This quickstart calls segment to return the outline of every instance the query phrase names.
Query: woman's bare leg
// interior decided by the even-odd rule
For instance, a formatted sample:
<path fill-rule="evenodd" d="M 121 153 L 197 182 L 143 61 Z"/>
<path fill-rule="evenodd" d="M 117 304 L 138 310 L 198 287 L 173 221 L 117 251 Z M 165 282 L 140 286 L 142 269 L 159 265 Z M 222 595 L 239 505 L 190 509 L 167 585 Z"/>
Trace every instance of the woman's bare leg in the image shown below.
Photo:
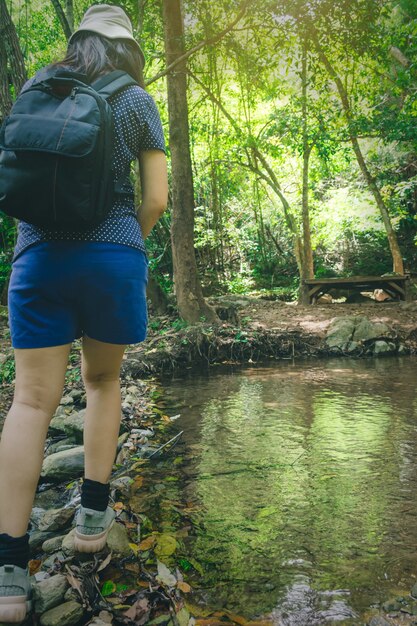
<path fill-rule="evenodd" d="M 36 349 L 24 349 L 15 350 L 16 373 L 15 392 L 12 406 L 6 418 L 0 442 L 0 531 L 16 538 L 26 533 L 44 455 L 44 445 L 50 421 L 61 399 L 71 344 L 61 346 Z"/>
<path fill-rule="evenodd" d="M 120 369 L 126 346 L 106 343 L 94 340 L 86 336 L 83 339 L 83 361 L 82 368 L 83 378 L 87 395 L 87 406 L 84 425 L 85 469 L 85 478 L 102 483 L 107 483 L 110 476 L 115 458 L 121 418 Z"/>

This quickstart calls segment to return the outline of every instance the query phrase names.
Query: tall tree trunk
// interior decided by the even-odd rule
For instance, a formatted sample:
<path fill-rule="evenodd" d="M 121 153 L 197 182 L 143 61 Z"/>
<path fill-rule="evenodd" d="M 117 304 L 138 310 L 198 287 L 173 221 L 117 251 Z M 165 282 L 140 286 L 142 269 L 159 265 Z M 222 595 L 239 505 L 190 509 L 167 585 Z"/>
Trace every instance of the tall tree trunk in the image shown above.
<path fill-rule="evenodd" d="M 302 192 L 302 217 L 303 235 L 302 266 L 299 295 L 299 304 L 309 304 L 308 290 L 304 284 L 303 280 L 314 278 L 314 267 L 311 243 L 311 235 L 309 209 L 309 164 L 312 147 L 309 142 L 308 131 L 308 99 L 307 86 L 308 78 L 306 38 L 304 38 L 303 48 L 301 77 L 302 81 L 302 105 L 303 135 L 303 169 Z"/>
<path fill-rule="evenodd" d="M 53 6 L 55 10 L 57 16 L 64 32 L 64 34 L 67 40 L 71 37 L 72 31 L 69 22 L 65 13 L 61 5 L 60 0 L 51 0 Z"/>
<path fill-rule="evenodd" d="M 179 310 L 181 317 L 188 322 L 195 323 L 204 319 L 208 321 L 219 321 L 216 312 L 206 302 L 203 296 L 197 270 L 194 246 L 194 195 L 189 136 L 187 95 L 186 62 L 185 60 L 176 65 L 167 75 L 169 126 L 169 138 L 171 154 L 172 178 L 172 243 L 175 291 Z M 180 0 L 163 0 L 164 31 L 166 62 L 168 66 L 184 54 L 183 27 Z"/>
<path fill-rule="evenodd" d="M 66 0 L 66 16 L 69 27 L 72 33 L 74 30 L 74 11 L 73 0 Z"/>
<path fill-rule="evenodd" d="M 393 261 L 393 271 L 399 274 L 404 274 L 404 269 L 403 260 L 395 231 L 394 231 L 389 213 L 375 180 L 367 166 L 365 159 L 362 153 L 358 139 L 352 130 L 352 113 L 347 92 L 340 77 L 332 65 L 318 42 L 317 38 L 315 38 L 315 45 L 320 58 L 337 87 L 348 125 L 351 143 L 358 163 L 369 189 L 373 195 L 380 212 L 386 231 Z"/>
<path fill-rule="evenodd" d="M 10 90 L 9 80 L 8 73 L 6 49 L 4 41 L 4 38 L 0 36 L 0 124 L 9 113 L 12 105 L 12 100 Z"/>
<path fill-rule="evenodd" d="M 6 65 L 10 68 L 11 80 L 15 89 L 15 93 L 19 93 L 27 79 L 27 75 L 25 67 L 23 55 L 20 46 L 16 30 L 11 18 L 7 7 L 6 0 L 0 0 L 0 38 L 2 41 L 1 51 L 4 64 L 4 57 Z"/>

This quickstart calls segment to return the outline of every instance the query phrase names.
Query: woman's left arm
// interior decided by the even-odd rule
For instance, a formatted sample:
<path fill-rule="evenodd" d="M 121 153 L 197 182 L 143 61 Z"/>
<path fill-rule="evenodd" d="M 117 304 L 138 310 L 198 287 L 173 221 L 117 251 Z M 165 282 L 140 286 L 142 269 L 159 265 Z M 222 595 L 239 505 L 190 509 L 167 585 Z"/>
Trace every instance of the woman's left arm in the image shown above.
<path fill-rule="evenodd" d="M 167 207 L 168 191 L 167 163 L 165 153 L 161 150 L 145 150 L 139 154 L 139 166 L 142 196 L 142 200 L 137 213 L 139 223 L 141 227 L 143 238 L 146 238 Z"/>

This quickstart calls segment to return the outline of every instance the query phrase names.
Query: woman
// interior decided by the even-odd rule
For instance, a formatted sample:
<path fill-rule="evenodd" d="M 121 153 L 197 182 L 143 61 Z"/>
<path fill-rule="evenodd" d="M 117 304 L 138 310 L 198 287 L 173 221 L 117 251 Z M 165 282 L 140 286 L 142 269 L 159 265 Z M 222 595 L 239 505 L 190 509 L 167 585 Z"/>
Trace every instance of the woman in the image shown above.
<path fill-rule="evenodd" d="M 146 333 L 146 306 L 145 295 L 147 268 L 144 240 L 165 209 L 167 201 L 167 177 L 164 141 L 160 119 L 152 98 L 140 86 L 130 86 L 110 99 L 115 125 L 113 168 L 117 177 L 128 179 L 131 163 L 138 157 L 143 199 L 137 213 L 130 195 L 133 190 L 130 182 L 126 182 L 126 195 L 115 201 L 109 215 L 98 227 L 82 232 L 47 231 L 20 221 L 9 292 L 9 311 L 12 342 L 15 352 L 16 374 L 14 401 L 6 419 L 0 444 L 0 622 L 20 622 L 30 606 L 30 586 L 27 568 L 29 555 L 27 530 L 34 496 L 42 464 L 44 444 L 50 420 L 60 402 L 71 343 L 75 338 L 82 337 L 82 371 L 87 397 L 84 431 L 85 473 L 81 495 L 81 504 L 76 520 L 75 546 L 78 551 L 94 552 L 104 547 L 108 532 L 114 520 L 114 512 L 108 505 L 110 476 L 115 456 L 121 413 L 119 374 L 126 345 L 143 341 Z M 66 57 L 56 65 L 86 74 L 90 82 L 115 69 L 123 69 L 142 85 L 143 53 L 133 36 L 131 23 L 121 7 L 95 4 L 86 13 L 79 28 L 70 39 Z"/>

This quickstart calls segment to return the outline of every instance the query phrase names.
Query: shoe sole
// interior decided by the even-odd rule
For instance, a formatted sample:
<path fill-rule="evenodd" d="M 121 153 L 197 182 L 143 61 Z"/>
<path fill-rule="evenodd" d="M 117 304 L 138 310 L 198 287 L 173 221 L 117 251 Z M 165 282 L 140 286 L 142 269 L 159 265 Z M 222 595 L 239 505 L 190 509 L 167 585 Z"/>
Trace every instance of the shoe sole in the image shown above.
<path fill-rule="evenodd" d="M 108 534 L 113 525 L 115 521 L 114 519 L 108 528 L 104 531 L 98 534 L 92 535 L 87 535 L 79 533 L 76 529 L 74 539 L 74 548 L 77 552 L 92 553 L 98 552 L 104 548 L 106 544 Z"/>
<path fill-rule="evenodd" d="M 19 623 L 24 620 L 31 609 L 31 601 L 27 599 L 27 596 L 10 596 L 0 597 L 0 622 L 8 624 L 11 623 Z"/>

